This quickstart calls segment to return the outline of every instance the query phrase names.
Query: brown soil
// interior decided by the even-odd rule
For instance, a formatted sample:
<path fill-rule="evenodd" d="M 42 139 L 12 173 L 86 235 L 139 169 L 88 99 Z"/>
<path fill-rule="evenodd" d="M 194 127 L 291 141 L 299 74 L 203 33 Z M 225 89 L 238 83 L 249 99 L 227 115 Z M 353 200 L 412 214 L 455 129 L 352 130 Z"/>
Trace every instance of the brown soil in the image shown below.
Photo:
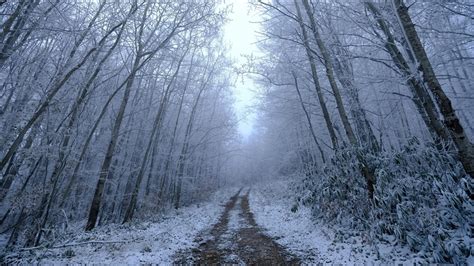
<path fill-rule="evenodd" d="M 299 259 L 292 255 L 268 236 L 263 233 L 260 227 L 256 224 L 253 213 L 250 210 L 248 197 L 250 190 L 244 195 L 240 196 L 240 190 L 226 203 L 224 211 L 219 220 L 211 229 L 203 232 L 194 240 L 199 246 L 191 250 L 185 250 L 178 252 L 175 256 L 175 264 L 221 265 L 226 264 L 267 265 L 300 265 Z M 238 219 L 236 226 L 234 220 L 232 229 L 229 225 L 231 212 L 238 213 Z M 237 217 L 234 214 L 233 219 Z"/>

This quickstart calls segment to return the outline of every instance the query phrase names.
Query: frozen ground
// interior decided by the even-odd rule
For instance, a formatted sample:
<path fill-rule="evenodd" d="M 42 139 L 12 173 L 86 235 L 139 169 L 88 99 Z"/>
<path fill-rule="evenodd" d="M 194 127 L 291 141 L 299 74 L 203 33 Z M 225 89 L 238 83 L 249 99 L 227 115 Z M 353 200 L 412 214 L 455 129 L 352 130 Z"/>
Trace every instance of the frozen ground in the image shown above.
<path fill-rule="evenodd" d="M 425 262 L 416 254 L 411 253 L 408 249 L 381 243 L 370 243 L 367 237 L 357 232 L 347 232 L 326 226 L 313 220 L 309 209 L 301 206 L 294 212 L 290 211 L 295 204 L 291 198 L 282 196 L 290 194 L 289 189 L 289 182 L 282 180 L 257 185 L 253 187 L 250 196 L 250 208 L 255 215 L 255 219 L 258 225 L 267 229 L 266 233 L 291 252 L 299 257 L 305 265 L 319 262 L 333 264 L 351 265 L 372 264 L 397 264 L 412 265 L 417 262 Z"/>
<path fill-rule="evenodd" d="M 156 222 L 146 222 L 129 225 L 115 225 L 105 226 L 88 233 L 71 234 L 67 241 L 54 243 L 53 247 L 19 251 L 7 255 L 7 262 L 58 264 L 65 263 L 80 264 L 89 263 L 112 264 L 143 264 L 150 263 L 162 265 L 171 264 L 175 261 L 192 262 L 231 262 L 241 264 L 258 262 L 277 257 L 282 261 L 307 264 L 321 263 L 349 265 L 358 264 L 399 264 L 412 265 L 417 262 L 426 263 L 421 257 L 402 247 L 379 242 L 371 243 L 367 237 L 359 232 L 350 232 L 328 226 L 313 220 L 309 209 L 302 207 L 292 210 L 294 203 L 291 198 L 282 196 L 292 194 L 289 190 L 289 182 L 281 180 L 255 185 L 250 190 L 246 188 L 236 195 L 237 189 L 230 189 L 216 193 L 210 201 L 171 212 L 162 217 Z M 82 232 L 83 227 L 78 227 L 76 232 Z"/>
<path fill-rule="evenodd" d="M 193 264 L 202 265 L 299 265 L 299 259 L 286 251 L 283 247 L 277 244 L 273 239 L 262 233 L 263 229 L 255 223 L 254 216 L 249 207 L 249 189 L 240 191 L 229 200 L 223 213 L 220 218 L 218 223 L 214 224 L 209 230 L 205 230 L 196 240 L 199 244 L 198 248 L 194 248 L 190 250 L 183 250 L 176 255 L 178 265 L 189 265 Z"/>
<path fill-rule="evenodd" d="M 118 265 L 129 264 L 133 265 L 151 263 L 161 265 L 171 264 L 173 260 L 172 256 L 179 250 L 185 248 L 191 248 L 197 244 L 193 241 L 198 233 L 216 222 L 223 210 L 223 205 L 238 189 L 228 189 L 215 194 L 209 202 L 199 204 L 173 211 L 160 218 L 156 223 L 147 222 L 130 225 L 114 225 L 101 227 L 91 232 L 74 235 L 66 242 L 53 244 L 55 248 L 41 249 L 36 249 L 8 254 L 6 261 L 13 263 L 27 263 L 58 264 L 66 263 L 79 264 L 85 263 Z M 77 228 L 81 232 L 84 228 Z"/>

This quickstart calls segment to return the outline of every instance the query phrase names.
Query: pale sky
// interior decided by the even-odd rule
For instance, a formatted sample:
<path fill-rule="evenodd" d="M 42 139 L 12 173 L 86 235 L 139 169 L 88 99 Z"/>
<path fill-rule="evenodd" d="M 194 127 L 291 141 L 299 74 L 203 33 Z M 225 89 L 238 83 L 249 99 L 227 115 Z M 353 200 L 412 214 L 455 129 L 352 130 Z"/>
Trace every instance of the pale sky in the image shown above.
<path fill-rule="evenodd" d="M 230 20 L 224 29 L 224 34 L 226 42 L 230 45 L 230 56 L 235 60 L 237 65 L 240 65 L 246 63 L 245 55 L 256 54 L 258 50 L 255 43 L 257 39 L 256 36 L 256 32 L 259 26 L 251 21 L 256 21 L 256 20 L 249 11 L 249 7 L 248 0 L 228 0 L 225 2 L 233 5 L 232 12 L 229 16 Z M 255 114 L 248 108 L 255 104 L 255 94 L 253 90 L 255 87 L 254 83 L 250 77 L 245 77 L 244 75 L 243 82 L 241 77 L 235 85 L 234 90 L 235 100 L 236 98 L 235 109 L 240 122 L 239 123 L 239 131 L 243 136 L 245 138 L 251 134 L 253 125 L 255 118 Z"/>

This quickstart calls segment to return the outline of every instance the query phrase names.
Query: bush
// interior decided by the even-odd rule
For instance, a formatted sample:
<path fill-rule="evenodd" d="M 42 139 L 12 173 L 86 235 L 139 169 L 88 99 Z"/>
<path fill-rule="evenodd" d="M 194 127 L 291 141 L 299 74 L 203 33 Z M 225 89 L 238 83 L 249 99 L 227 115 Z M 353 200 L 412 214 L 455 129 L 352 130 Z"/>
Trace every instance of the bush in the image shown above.
<path fill-rule="evenodd" d="M 460 163 L 446 151 L 438 149 L 433 144 L 421 145 L 416 138 L 398 152 L 386 152 L 373 156 L 360 150 L 344 150 L 337 153 L 323 170 L 305 178 L 299 189 L 305 195 L 300 202 L 311 207 L 316 216 L 328 222 L 337 224 L 347 228 L 365 230 L 371 235 L 381 239 L 387 235 L 393 235 L 402 244 L 408 245 L 413 251 L 421 251 L 431 254 L 436 262 L 463 263 L 472 251 L 471 243 L 473 234 L 474 206 L 466 191 L 473 191 L 473 179 L 466 176 Z M 374 169 L 377 182 L 373 202 L 368 200 L 365 179 L 360 173 L 358 159 L 364 153 L 364 160 Z"/>

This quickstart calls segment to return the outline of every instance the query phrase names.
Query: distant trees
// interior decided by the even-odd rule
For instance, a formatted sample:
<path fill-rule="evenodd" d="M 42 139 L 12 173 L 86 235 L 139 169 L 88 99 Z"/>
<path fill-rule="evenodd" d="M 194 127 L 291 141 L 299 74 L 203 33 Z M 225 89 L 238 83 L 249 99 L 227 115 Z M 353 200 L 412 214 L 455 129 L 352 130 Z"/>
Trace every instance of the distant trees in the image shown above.
<path fill-rule="evenodd" d="M 84 228 L 89 231 L 99 224 L 110 222 L 127 222 L 138 216 L 142 217 L 174 206 L 178 207 L 195 199 L 194 189 L 203 194 L 214 189 L 223 173 L 219 155 L 227 153 L 236 124 L 232 112 L 227 70 L 221 66 L 229 63 L 225 58 L 220 34 L 227 8 L 218 1 L 107 1 L 31 1 L 2 2 L 0 70 L 0 126 L 2 134 L 0 139 L 1 231 L 10 232 L 9 246 L 25 245 L 33 247 L 54 239 L 55 232 L 74 221 L 87 221 Z"/>

